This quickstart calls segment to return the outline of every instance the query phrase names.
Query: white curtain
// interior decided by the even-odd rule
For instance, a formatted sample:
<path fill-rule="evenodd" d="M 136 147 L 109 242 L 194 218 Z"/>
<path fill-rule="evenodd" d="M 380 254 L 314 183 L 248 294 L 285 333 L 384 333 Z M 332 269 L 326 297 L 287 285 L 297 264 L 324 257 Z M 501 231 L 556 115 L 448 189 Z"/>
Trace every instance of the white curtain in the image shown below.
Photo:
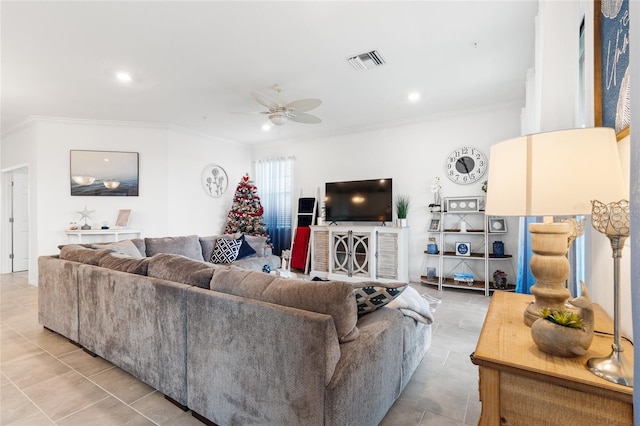
<path fill-rule="evenodd" d="M 256 180 L 258 191 L 264 211 L 263 218 L 269 236 L 273 245 L 273 253 L 280 256 L 282 249 L 287 249 L 291 246 L 292 224 L 292 198 L 293 176 L 293 166 L 295 159 L 291 157 L 262 160 L 255 162 Z"/>

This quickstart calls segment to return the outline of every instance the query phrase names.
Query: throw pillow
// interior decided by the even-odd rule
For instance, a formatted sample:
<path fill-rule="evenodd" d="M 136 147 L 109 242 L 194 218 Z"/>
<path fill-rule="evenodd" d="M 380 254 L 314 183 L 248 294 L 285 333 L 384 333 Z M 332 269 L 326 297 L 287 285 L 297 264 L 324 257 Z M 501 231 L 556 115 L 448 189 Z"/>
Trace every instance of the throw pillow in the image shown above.
<path fill-rule="evenodd" d="M 149 257 L 161 253 L 165 253 L 181 255 L 191 259 L 203 261 L 202 250 L 199 239 L 197 235 L 191 235 L 189 236 L 167 237 L 145 238 L 146 254 Z"/>
<path fill-rule="evenodd" d="M 378 282 L 362 282 L 353 284 L 356 300 L 358 315 L 363 315 L 372 312 L 389 303 L 403 292 L 408 286 L 408 284 L 402 283 L 391 283 L 387 284 Z"/>
<path fill-rule="evenodd" d="M 257 256 L 262 257 L 268 255 L 267 250 L 268 246 L 266 242 L 267 242 L 267 236 L 245 235 L 245 239 L 250 246 L 256 251 Z"/>
<path fill-rule="evenodd" d="M 237 260 L 249 257 L 255 255 L 256 255 L 256 250 L 253 249 L 248 243 L 245 238 L 244 234 L 237 239 L 242 242 L 236 259 Z"/>
<path fill-rule="evenodd" d="M 125 255 L 136 258 L 140 258 L 144 257 L 134 243 L 130 240 L 125 240 L 119 242 L 96 244 L 92 244 L 91 248 L 102 249 L 110 249 L 117 253 Z"/>
<path fill-rule="evenodd" d="M 213 251 L 211 259 L 211 263 L 222 264 L 227 264 L 231 263 L 237 259 L 240 247 L 242 244 L 242 240 L 229 240 L 221 237 L 216 240 L 216 244 Z"/>

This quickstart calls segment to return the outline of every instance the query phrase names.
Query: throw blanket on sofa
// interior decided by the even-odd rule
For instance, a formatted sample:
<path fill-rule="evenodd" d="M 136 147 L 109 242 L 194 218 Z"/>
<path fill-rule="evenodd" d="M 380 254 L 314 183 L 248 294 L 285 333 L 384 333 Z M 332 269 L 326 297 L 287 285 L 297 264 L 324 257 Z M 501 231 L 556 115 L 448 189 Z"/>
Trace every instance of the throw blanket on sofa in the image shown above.
<path fill-rule="evenodd" d="M 399 309 L 405 316 L 409 316 L 417 321 L 427 324 L 431 324 L 433 321 L 433 317 L 428 300 L 423 297 L 413 287 L 409 286 L 399 295 L 386 306 Z"/>

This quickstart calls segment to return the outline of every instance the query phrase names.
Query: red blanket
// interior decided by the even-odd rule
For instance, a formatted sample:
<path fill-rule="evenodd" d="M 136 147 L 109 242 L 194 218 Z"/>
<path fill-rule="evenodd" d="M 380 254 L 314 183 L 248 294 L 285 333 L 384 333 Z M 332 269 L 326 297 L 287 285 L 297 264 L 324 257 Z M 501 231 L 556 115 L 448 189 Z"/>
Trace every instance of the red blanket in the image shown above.
<path fill-rule="evenodd" d="M 309 227 L 297 227 L 292 250 L 290 264 L 291 268 L 298 269 L 305 269 L 308 246 L 309 245 L 310 229 Z"/>

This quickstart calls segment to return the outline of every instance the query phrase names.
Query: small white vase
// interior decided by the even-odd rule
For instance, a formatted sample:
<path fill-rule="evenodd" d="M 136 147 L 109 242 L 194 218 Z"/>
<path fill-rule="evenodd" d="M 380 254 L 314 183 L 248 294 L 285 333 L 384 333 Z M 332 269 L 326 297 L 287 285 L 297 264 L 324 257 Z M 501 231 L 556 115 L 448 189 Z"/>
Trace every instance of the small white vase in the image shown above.
<path fill-rule="evenodd" d="M 398 218 L 396 222 L 398 227 L 406 227 L 407 225 L 407 219 L 405 218 Z"/>

